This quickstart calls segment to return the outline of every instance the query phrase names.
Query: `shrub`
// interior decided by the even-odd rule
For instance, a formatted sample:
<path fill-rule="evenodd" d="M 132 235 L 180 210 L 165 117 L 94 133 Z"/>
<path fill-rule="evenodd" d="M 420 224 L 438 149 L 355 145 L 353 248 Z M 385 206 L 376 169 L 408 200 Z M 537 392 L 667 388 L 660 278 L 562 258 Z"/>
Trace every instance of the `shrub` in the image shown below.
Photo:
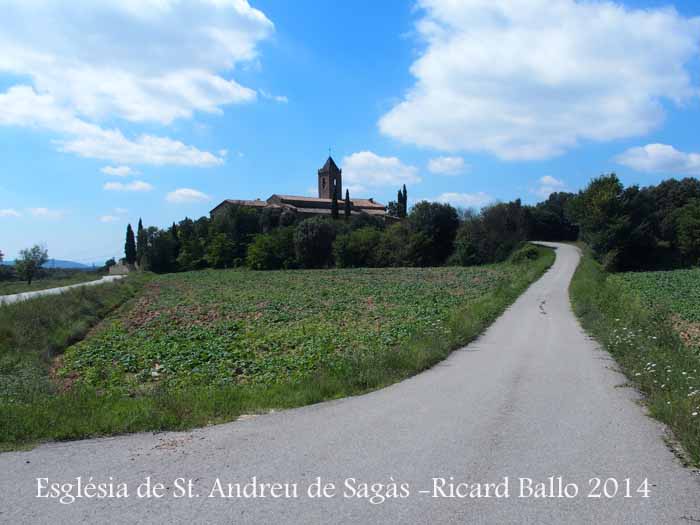
<path fill-rule="evenodd" d="M 294 227 L 287 227 L 285 228 L 277 228 L 269 233 L 257 235 L 252 243 L 248 248 L 246 262 L 247 266 L 254 270 L 265 270 L 288 269 L 294 268 L 296 264 L 294 241 Z"/>
<path fill-rule="evenodd" d="M 294 246 L 297 259 L 302 266 L 306 268 L 323 268 L 331 265 L 333 256 L 333 245 L 336 235 L 336 230 L 332 222 L 324 218 L 314 217 L 303 221 L 296 227 L 294 235 Z"/>
<path fill-rule="evenodd" d="M 378 249 L 381 242 L 382 236 L 381 232 L 374 228 L 370 227 L 366 227 L 338 236 L 335 241 L 334 246 L 335 261 L 338 266 L 343 268 L 356 267 L 373 267 L 378 265 Z"/>
<path fill-rule="evenodd" d="M 517 264 L 521 264 L 527 262 L 531 260 L 536 260 L 539 256 L 538 248 L 531 244 L 527 244 L 512 253 L 510 257 L 510 262 Z"/>

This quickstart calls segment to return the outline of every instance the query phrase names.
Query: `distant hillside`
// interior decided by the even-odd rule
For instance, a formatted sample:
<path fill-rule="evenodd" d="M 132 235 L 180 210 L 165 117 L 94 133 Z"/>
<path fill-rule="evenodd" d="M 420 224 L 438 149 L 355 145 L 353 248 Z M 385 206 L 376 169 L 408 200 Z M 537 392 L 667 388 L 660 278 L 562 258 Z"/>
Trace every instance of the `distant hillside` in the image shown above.
<path fill-rule="evenodd" d="M 92 266 L 77 262 L 73 261 L 56 259 L 51 259 L 42 267 L 47 268 L 76 269 L 82 269 L 87 270 L 92 269 Z M 13 260 L 3 261 L 3 264 L 8 265 L 14 265 L 15 261 Z"/>

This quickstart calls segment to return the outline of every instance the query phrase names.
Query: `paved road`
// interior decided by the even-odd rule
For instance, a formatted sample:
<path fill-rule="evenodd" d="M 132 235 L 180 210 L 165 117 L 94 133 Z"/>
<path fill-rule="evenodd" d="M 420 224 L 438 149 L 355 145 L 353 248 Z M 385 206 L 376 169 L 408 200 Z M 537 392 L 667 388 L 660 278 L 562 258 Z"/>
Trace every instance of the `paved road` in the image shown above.
<path fill-rule="evenodd" d="M 105 276 L 100 279 L 72 285 L 16 294 L 8 295 L 0 295 L 0 305 L 14 303 L 42 296 L 59 294 L 71 289 L 79 287 L 90 286 L 111 282 L 123 278 L 123 276 L 118 275 L 116 276 Z"/>
<path fill-rule="evenodd" d="M 615 364 L 582 332 L 568 305 L 567 287 L 580 255 L 573 246 L 559 246 L 555 266 L 517 301 L 478 341 L 459 351 L 433 369 L 401 383 L 367 395 L 249 418 L 232 423 L 184 433 L 144 434 L 39 447 L 31 452 L 0 454 L 0 521 L 11 523 L 282 523 L 467 523 L 512 524 L 581 523 L 686 524 L 700 521 L 700 484 L 696 475 L 682 467 L 663 442 L 663 426 L 646 417 L 632 389 L 623 387 L 625 379 L 613 370 Z M 52 499 L 35 499 L 37 477 L 49 477 L 51 482 L 71 480 L 77 476 L 128 483 L 129 499 L 80 500 L 65 506 Z M 208 498 L 217 476 L 223 484 L 248 481 L 253 475 L 261 482 L 297 482 L 297 499 L 236 499 Z M 468 482 L 497 482 L 509 476 L 509 498 L 445 499 L 418 492 L 432 489 L 431 477 L 449 477 Z M 410 483 L 410 497 L 374 504 L 363 498 L 343 497 L 343 482 L 347 478 L 370 483 Z M 548 476 L 560 476 L 581 488 L 576 498 L 519 498 L 519 476 L 545 481 Z M 632 498 L 587 499 L 590 478 L 632 479 Z M 305 490 L 317 476 L 339 484 L 337 497 L 311 500 Z M 136 486 L 148 476 L 167 485 L 164 499 L 137 499 Z M 175 478 L 192 478 L 195 498 L 176 498 Z M 635 491 L 647 477 L 651 496 L 644 500 Z"/>

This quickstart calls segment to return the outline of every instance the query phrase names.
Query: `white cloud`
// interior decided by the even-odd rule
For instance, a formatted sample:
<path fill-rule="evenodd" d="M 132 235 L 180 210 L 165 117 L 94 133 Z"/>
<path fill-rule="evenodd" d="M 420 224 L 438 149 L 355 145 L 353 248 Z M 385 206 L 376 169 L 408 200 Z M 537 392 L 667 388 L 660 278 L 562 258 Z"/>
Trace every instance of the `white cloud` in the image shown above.
<path fill-rule="evenodd" d="M 445 175 L 457 175 L 469 168 L 465 165 L 463 157 L 449 156 L 441 156 L 429 160 L 428 165 L 428 169 L 431 173 Z"/>
<path fill-rule="evenodd" d="M 128 166 L 115 166 L 117 167 L 109 166 L 104 166 L 100 171 L 106 175 L 124 177 L 134 174 L 139 173 Z"/>
<path fill-rule="evenodd" d="M 166 195 L 166 201 L 173 203 L 182 203 L 205 202 L 210 200 L 209 196 L 202 192 L 191 188 L 181 188 L 171 192 Z"/>
<path fill-rule="evenodd" d="M 269 100 L 272 100 L 279 103 L 284 103 L 284 104 L 288 103 L 288 97 L 281 95 L 274 95 L 266 91 L 261 89 L 259 92 L 262 97 Z"/>
<path fill-rule="evenodd" d="M 382 157 L 370 151 L 362 151 L 347 156 L 342 160 L 343 182 L 349 186 L 362 187 L 383 187 L 390 186 L 397 187 L 403 184 L 415 184 L 421 181 L 416 167 L 404 164 L 396 157 Z"/>
<path fill-rule="evenodd" d="M 51 94 L 61 107 L 66 107 L 87 118 L 96 119 L 114 115 L 132 121 L 152 121 L 166 124 L 177 118 L 190 117 L 194 111 L 218 112 L 223 104 L 247 102 L 255 99 L 255 91 L 223 76 L 221 72 L 234 69 L 236 65 L 257 58 L 257 44 L 271 34 L 274 26 L 261 11 L 251 8 L 246 0 L 225 1 L 220 0 L 178 1 L 165 0 L 105 1 L 79 0 L 68 2 L 10 0 L 3 2 L 3 30 L 0 36 L 0 47 L 4 50 L 0 59 L 0 71 L 28 77 L 40 92 Z"/>
<path fill-rule="evenodd" d="M 566 184 L 562 181 L 551 176 L 543 176 L 538 180 L 539 186 L 532 192 L 544 199 L 548 198 L 550 194 L 560 191 L 565 190 Z"/>
<path fill-rule="evenodd" d="M 655 173 L 663 172 L 684 175 L 700 175 L 700 154 L 696 153 L 685 153 L 680 151 L 669 145 L 659 144 L 650 144 L 643 147 L 637 147 L 629 149 L 617 157 L 616 161 L 621 164 L 642 172 Z"/>
<path fill-rule="evenodd" d="M 128 213 L 128 209 L 118 207 L 114 209 L 114 212 L 120 215 L 126 214 Z"/>
<path fill-rule="evenodd" d="M 125 137 L 119 129 L 103 129 L 97 123 L 119 119 L 132 122 L 168 125 L 175 119 L 192 117 L 195 112 L 220 113 L 224 105 L 250 102 L 258 98 L 255 90 L 241 85 L 229 77 L 238 66 L 257 59 L 257 45 L 272 33 L 274 26 L 261 11 L 251 7 L 246 0 L 125 0 L 53 2 L 41 1 L 8 0 L 2 2 L 3 30 L 0 34 L 0 72 L 22 78 L 22 85 L 11 86 L 0 98 L 0 124 L 38 127 L 68 136 L 59 142 L 65 151 L 120 163 L 171 164 L 202 166 L 221 164 L 222 158 L 167 138 L 144 135 L 132 140 Z M 23 98 L 27 104 L 12 104 Z"/>
<path fill-rule="evenodd" d="M 446 192 L 431 200 L 438 202 L 448 203 L 456 207 L 467 208 L 480 208 L 494 201 L 492 197 L 484 192 L 469 193 Z"/>
<path fill-rule="evenodd" d="M 100 217 L 99 216 L 99 221 L 104 223 L 108 223 L 117 222 L 120 220 L 119 217 L 112 215 L 104 215 Z"/>
<path fill-rule="evenodd" d="M 83 157 L 128 163 L 158 165 L 175 165 L 205 167 L 224 164 L 223 158 L 169 138 L 149 135 L 141 135 L 134 140 L 127 139 L 119 130 L 101 130 L 96 134 L 83 136 L 72 140 L 59 142 L 61 151 L 74 153 Z"/>
<path fill-rule="evenodd" d="M 634 9 L 612 2 L 560 0 L 418 0 L 423 13 L 416 30 L 426 49 L 410 68 L 416 81 L 403 100 L 378 121 L 381 132 L 404 142 L 446 151 L 487 151 L 503 159 L 542 159 L 561 154 L 583 140 L 604 141 L 645 134 L 659 125 L 664 117 L 662 99 L 680 103 L 698 94 L 686 66 L 699 50 L 700 18 L 685 19 L 674 8 Z"/>
<path fill-rule="evenodd" d="M 0 217 L 20 217 L 21 215 L 18 211 L 12 208 L 7 208 L 5 209 L 0 209 Z"/>
<path fill-rule="evenodd" d="M 115 191 L 138 192 L 143 192 L 150 191 L 154 188 L 152 185 L 146 182 L 142 181 L 135 181 L 130 183 L 114 182 L 108 182 L 103 185 L 103 189 L 107 191 Z"/>
<path fill-rule="evenodd" d="M 14 86 L 5 93 L 0 93 L 0 125 L 14 125 L 52 130 L 70 138 L 55 141 L 60 150 L 77 154 L 83 157 L 107 160 L 125 164 L 179 165 L 204 167 L 223 164 L 223 158 L 169 138 L 142 134 L 134 140 L 126 138 L 119 129 L 108 130 L 80 119 L 64 108 L 59 107 L 51 95 L 36 93 L 33 88 L 26 86 Z"/>
<path fill-rule="evenodd" d="M 38 207 L 34 208 L 28 208 L 28 212 L 33 216 L 38 217 L 52 219 L 60 219 L 65 215 L 64 211 L 60 210 L 56 210 L 43 207 Z"/>

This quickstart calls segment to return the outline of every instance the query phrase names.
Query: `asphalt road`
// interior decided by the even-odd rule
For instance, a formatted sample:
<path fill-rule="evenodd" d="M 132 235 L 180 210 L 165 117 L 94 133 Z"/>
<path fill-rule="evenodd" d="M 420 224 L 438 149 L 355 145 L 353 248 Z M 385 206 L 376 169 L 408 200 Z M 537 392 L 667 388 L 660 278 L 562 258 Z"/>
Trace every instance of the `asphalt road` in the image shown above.
<path fill-rule="evenodd" d="M 664 427 L 647 417 L 634 391 L 627 386 L 608 355 L 583 333 L 571 311 L 566 290 L 580 255 L 573 246 L 559 246 L 555 266 L 517 301 L 479 340 L 459 351 L 438 366 L 407 381 L 367 395 L 243 419 L 232 423 L 184 433 L 143 434 L 71 443 L 44 445 L 34 451 L 0 454 L 0 522 L 11 523 L 416 523 L 570 524 L 575 523 L 686 524 L 700 521 L 700 485 L 697 475 L 683 467 L 664 443 Z M 37 478 L 49 478 L 49 482 L 66 482 L 76 477 L 127 484 L 129 492 L 126 499 L 77 499 L 73 504 L 62 504 L 53 498 L 37 498 Z M 222 492 L 212 490 L 218 477 L 227 496 L 227 483 L 248 482 L 255 475 L 258 482 L 297 483 L 297 498 L 221 498 Z M 449 478 L 469 483 L 496 483 L 508 477 L 508 498 L 446 498 L 447 492 L 433 494 L 433 478 Z M 551 475 L 578 486 L 578 496 L 571 498 L 521 498 L 519 477 L 544 482 Z M 368 498 L 356 497 L 361 483 L 391 483 L 408 483 L 409 497 L 372 504 Z M 162 499 L 137 498 L 136 487 L 147 477 L 166 486 Z M 318 476 L 337 485 L 334 497 L 310 498 L 306 490 Z M 616 478 L 620 490 L 615 497 L 606 498 L 601 487 L 589 484 L 590 478 Z M 192 478 L 192 497 L 177 498 L 176 478 Z M 650 497 L 644 499 L 636 489 L 647 478 Z M 607 481 L 607 495 L 614 495 L 614 482 Z M 626 478 L 630 478 L 630 497 L 626 498 Z"/>
<path fill-rule="evenodd" d="M 71 289 L 80 287 L 97 285 L 115 281 L 124 277 L 120 275 L 115 276 L 105 276 L 100 279 L 66 286 L 34 291 L 8 295 L 0 295 L 0 305 L 5 304 L 10 304 L 42 296 L 59 294 Z"/>

